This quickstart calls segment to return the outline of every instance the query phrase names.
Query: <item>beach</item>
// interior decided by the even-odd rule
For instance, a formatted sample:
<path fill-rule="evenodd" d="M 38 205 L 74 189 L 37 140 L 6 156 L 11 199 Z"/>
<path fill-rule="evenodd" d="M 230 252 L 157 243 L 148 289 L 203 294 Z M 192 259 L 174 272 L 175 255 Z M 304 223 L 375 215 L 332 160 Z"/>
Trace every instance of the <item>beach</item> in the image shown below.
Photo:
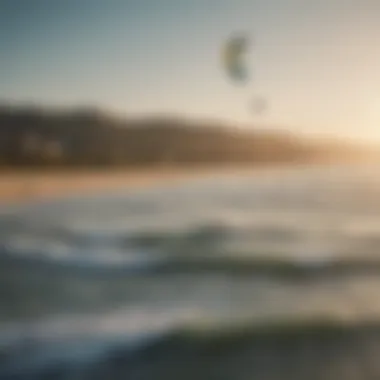
<path fill-rule="evenodd" d="M 87 193 L 100 193 L 104 191 L 121 189 L 142 188 L 163 184 L 173 184 L 186 181 L 214 176 L 227 176 L 239 174 L 256 175 L 260 173 L 267 173 L 283 169 L 285 165 L 279 166 L 264 166 L 256 167 L 244 166 L 214 166 L 166 168 L 159 167 L 155 168 L 125 169 L 102 169 L 92 170 L 84 169 L 53 171 L 54 170 L 17 171 L 0 172 L 0 203 L 5 203 L 55 198 Z M 295 168 L 302 165 L 294 165 Z"/>
<path fill-rule="evenodd" d="M 0 203 L 5 203 L 22 201 L 37 200 L 81 194 L 84 192 L 99 192 L 121 188 L 133 188 L 151 186 L 170 182 L 173 183 L 180 181 L 185 181 L 194 178 L 208 176 L 217 172 L 221 172 L 222 169 L 215 169 L 208 168 L 201 169 L 197 168 L 183 169 L 166 169 L 159 168 L 155 169 L 141 169 L 135 170 L 131 169 L 113 170 L 83 170 L 63 171 L 5 172 L 0 174 Z M 227 169 L 222 170 L 227 172 Z"/>

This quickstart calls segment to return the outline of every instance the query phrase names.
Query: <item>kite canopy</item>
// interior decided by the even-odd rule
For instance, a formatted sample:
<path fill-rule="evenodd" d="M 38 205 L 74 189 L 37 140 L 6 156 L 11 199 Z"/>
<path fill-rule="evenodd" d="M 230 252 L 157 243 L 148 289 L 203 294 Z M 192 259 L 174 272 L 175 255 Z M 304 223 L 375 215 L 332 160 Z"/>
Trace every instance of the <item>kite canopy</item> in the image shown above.
<path fill-rule="evenodd" d="M 251 42 L 247 35 L 243 33 L 239 34 L 235 34 L 228 38 L 223 45 L 222 50 L 222 64 L 225 71 L 231 81 L 240 84 L 246 84 L 250 79 L 248 64 L 246 57 L 251 44 Z M 256 96 L 250 105 L 250 111 L 256 115 L 262 115 L 267 110 L 268 104 L 265 98 L 260 96 Z"/>
<path fill-rule="evenodd" d="M 249 78 L 248 70 L 244 61 L 245 55 L 248 49 L 249 44 L 248 37 L 241 35 L 231 37 L 225 44 L 223 48 L 223 64 L 225 68 L 227 73 L 232 80 L 239 82 L 246 82 Z"/>

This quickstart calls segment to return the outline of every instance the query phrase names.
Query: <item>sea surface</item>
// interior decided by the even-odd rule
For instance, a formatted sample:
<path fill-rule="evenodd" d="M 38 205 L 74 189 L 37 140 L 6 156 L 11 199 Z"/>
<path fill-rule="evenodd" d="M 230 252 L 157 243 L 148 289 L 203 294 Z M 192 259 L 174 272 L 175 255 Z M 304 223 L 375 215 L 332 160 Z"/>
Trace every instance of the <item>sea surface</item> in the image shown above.
<path fill-rule="evenodd" d="M 380 167 L 365 165 L 352 167 L 320 167 L 271 170 L 225 176 L 217 175 L 185 183 L 139 190 L 122 189 L 100 194 L 83 194 L 61 199 L 0 206 L 0 380 L 31 380 L 40 379 L 83 380 L 98 379 L 159 380 L 340 379 L 380 379 Z"/>

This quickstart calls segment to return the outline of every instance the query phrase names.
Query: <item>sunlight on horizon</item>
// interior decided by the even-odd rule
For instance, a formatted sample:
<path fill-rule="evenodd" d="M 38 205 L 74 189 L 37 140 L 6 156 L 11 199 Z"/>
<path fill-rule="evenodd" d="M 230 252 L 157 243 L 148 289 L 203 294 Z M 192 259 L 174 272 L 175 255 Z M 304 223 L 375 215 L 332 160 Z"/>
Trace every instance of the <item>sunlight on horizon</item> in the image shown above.
<path fill-rule="evenodd" d="M 173 114 L 188 118 L 218 120 L 241 126 L 257 126 L 286 129 L 295 134 L 355 139 L 369 142 L 380 141 L 380 103 L 376 94 L 380 81 L 377 74 L 380 57 L 379 29 L 380 4 L 366 2 L 337 0 L 305 2 L 301 8 L 297 0 L 234 1 L 220 0 L 206 4 L 199 1 L 182 5 L 169 0 L 149 1 L 140 4 L 111 0 L 107 3 L 96 1 L 84 3 L 68 0 L 58 5 L 45 0 L 32 0 L 26 4 L 3 0 L 0 4 L 0 43 L 7 53 L 4 57 L 0 74 L 0 99 L 17 103 L 33 103 L 43 106 L 76 106 L 91 105 L 125 116 L 160 114 Z M 234 83 L 228 78 L 220 60 L 221 50 L 228 38 L 235 32 L 246 33 L 252 42 L 245 57 L 250 79 L 245 83 Z M 255 100 L 264 98 L 268 105 L 266 111 L 260 114 L 255 111 Z"/>

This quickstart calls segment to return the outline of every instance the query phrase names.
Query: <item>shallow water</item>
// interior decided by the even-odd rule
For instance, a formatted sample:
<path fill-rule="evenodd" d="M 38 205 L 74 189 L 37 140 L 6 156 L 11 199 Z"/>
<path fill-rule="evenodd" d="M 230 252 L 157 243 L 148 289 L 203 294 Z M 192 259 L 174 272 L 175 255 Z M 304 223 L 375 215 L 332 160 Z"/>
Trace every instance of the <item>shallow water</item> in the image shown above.
<path fill-rule="evenodd" d="M 195 181 L 189 184 L 138 191 L 121 190 L 96 196 L 84 196 L 2 208 L 0 215 L 0 349 L 0 379 L 60 378 L 65 379 L 121 378 L 136 379 L 186 378 L 213 379 L 303 379 L 365 379 L 380 378 L 380 367 L 376 365 L 380 343 L 380 303 L 378 295 L 380 291 L 380 182 L 375 166 L 352 167 L 306 168 L 241 176 L 217 177 Z"/>

